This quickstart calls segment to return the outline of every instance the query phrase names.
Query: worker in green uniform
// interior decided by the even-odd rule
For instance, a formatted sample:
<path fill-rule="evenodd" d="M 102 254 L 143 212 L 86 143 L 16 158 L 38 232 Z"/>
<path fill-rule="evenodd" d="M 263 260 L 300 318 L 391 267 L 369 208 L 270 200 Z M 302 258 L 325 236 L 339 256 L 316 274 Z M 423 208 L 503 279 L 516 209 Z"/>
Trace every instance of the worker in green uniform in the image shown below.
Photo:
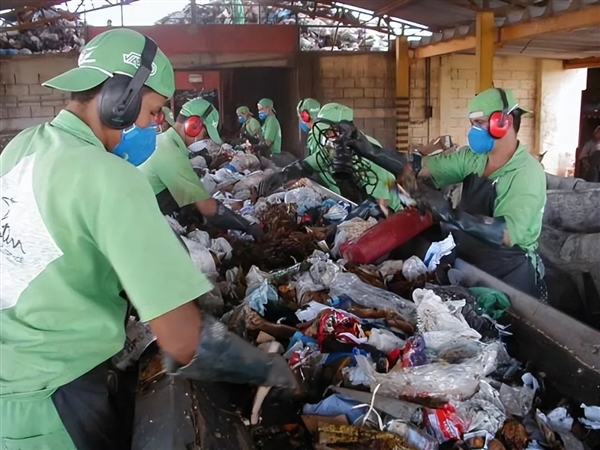
<path fill-rule="evenodd" d="M 264 142 L 272 154 L 277 154 L 281 153 L 281 142 L 282 138 L 281 127 L 275 115 L 275 111 L 273 101 L 267 98 L 263 98 L 258 103 L 258 111 L 259 119 L 263 122 L 262 129 L 262 133 L 264 138 Z"/>
<path fill-rule="evenodd" d="M 107 386 L 109 359 L 124 347 L 127 303 L 119 294 L 124 290 L 143 321 L 148 323 L 166 357 L 167 371 L 194 379 L 248 381 L 246 374 L 252 370 L 252 383 L 270 385 L 289 384 L 292 376 L 284 360 L 267 357 L 254 346 L 223 330 L 224 325 L 200 312 L 193 300 L 212 289 L 211 283 L 197 269 L 160 213 L 149 183 L 137 167 L 154 152 L 157 135 L 153 121 L 175 89 L 173 67 L 153 41 L 132 30 L 117 27 L 95 37 L 82 49 L 77 67 L 43 84 L 48 87 L 72 93 L 69 103 L 52 121 L 24 130 L 11 141 L 0 156 L 0 230 L 0 265 L 3 271 L 0 293 L 0 443 L 2 449 L 74 450 L 79 449 L 127 449 L 125 425 L 114 410 L 115 404 Z"/>
<path fill-rule="evenodd" d="M 238 121 L 241 125 L 240 134 L 240 139 L 244 140 L 249 139 L 255 140 L 259 138 L 261 134 L 261 126 L 258 120 L 254 118 L 252 114 L 247 106 L 241 106 L 237 108 L 236 113 L 238 117 Z"/>
<path fill-rule="evenodd" d="M 164 106 L 161 111 L 158 118 L 157 117 L 157 122 L 159 126 L 159 130 L 161 133 L 167 131 L 169 128 L 174 126 L 174 116 L 172 111 L 168 106 Z"/>
<path fill-rule="evenodd" d="M 306 147 L 310 155 L 315 152 L 317 148 L 317 143 L 316 130 L 313 130 L 313 125 L 316 120 L 321 107 L 320 103 L 315 99 L 311 98 L 307 98 L 300 101 L 297 106 L 297 112 L 301 131 L 308 134 L 307 135 Z"/>
<path fill-rule="evenodd" d="M 331 163 L 327 163 L 321 152 L 326 152 L 322 144 L 322 139 L 330 126 L 317 120 L 323 119 L 335 122 L 343 120 L 350 121 L 354 118 L 352 108 L 336 103 L 330 103 L 323 106 L 313 121 L 310 133 L 314 133 L 314 139 L 308 143 L 310 156 L 285 167 L 282 171 L 273 173 L 262 181 L 259 186 L 259 196 L 267 196 L 283 185 L 291 181 L 317 174 L 324 186 L 339 194 L 343 195 L 334 176 Z M 363 177 L 361 181 L 367 194 L 377 200 L 383 210 L 388 207 L 395 211 L 400 211 L 402 207 L 395 186 L 395 176 L 368 160 L 364 160 L 365 168 L 354 166 L 355 172 Z M 381 147 L 380 143 L 371 137 L 367 137 L 373 145 Z M 304 122 L 301 116 L 299 121 Z"/>
<path fill-rule="evenodd" d="M 140 168 L 147 177 L 157 198 L 161 212 L 167 216 L 185 206 L 193 204 L 196 208 L 211 225 L 219 228 L 239 230 L 250 233 L 256 236 L 261 235 L 261 228 L 257 224 L 252 225 L 245 219 L 210 196 L 190 163 L 188 147 L 194 143 L 199 136 L 203 136 L 206 129 L 211 127 L 207 133 L 221 140 L 213 123 L 218 122 L 216 109 L 207 101 L 203 99 L 194 99 L 184 104 L 173 127 L 158 136 L 156 150 Z"/>
<path fill-rule="evenodd" d="M 480 93 L 468 103 L 468 117 L 472 125 L 468 135 L 469 146 L 455 153 L 424 158 L 420 171 L 417 157 L 410 165 L 396 152 L 377 149 L 359 137 L 353 146 L 363 157 L 368 158 L 406 180 L 415 177 L 430 177 L 438 188 L 462 182 L 462 197 L 457 210 L 453 210 L 448 202 L 438 198 L 429 202 L 435 215 L 452 230 L 458 245 L 457 250 L 458 256 L 521 291 L 545 301 L 547 295 L 543 278 L 543 265 L 536 251 L 546 199 L 546 176 L 543 168 L 518 139 L 521 117 L 527 111 L 520 107 L 515 96 L 511 91 L 498 88 L 492 88 Z"/>

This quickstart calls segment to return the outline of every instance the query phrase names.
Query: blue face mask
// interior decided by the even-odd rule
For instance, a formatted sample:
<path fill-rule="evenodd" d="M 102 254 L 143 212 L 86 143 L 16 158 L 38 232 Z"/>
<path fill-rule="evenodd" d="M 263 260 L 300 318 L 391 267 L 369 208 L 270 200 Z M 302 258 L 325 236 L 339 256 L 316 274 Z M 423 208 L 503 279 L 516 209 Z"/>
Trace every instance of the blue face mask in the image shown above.
<path fill-rule="evenodd" d="M 308 124 L 301 120 L 300 121 L 300 127 L 303 132 L 308 133 L 310 130 L 310 128 Z"/>
<path fill-rule="evenodd" d="M 246 118 L 243 116 L 238 116 L 238 121 L 240 124 L 244 124 L 246 122 Z"/>
<path fill-rule="evenodd" d="M 490 152 L 494 148 L 495 139 L 491 136 L 487 130 L 474 126 L 472 126 L 468 134 L 468 140 L 469 146 L 472 151 L 478 154 L 485 154 Z"/>
<path fill-rule="evenodd" d="M 267 118 L 268 114 L 268 113 L 263 111 L 259 111 L 258 115 L 260 120 L 264 121 Z"/>
<path fill-rule="evenodd" d="M 156 148 L 157 128 L 156 124 L 152 124 L 146 128 L 141 128 L 135 125 L 121 131 L 121 140 L 113 150 L 112 153 L 126 160 L 135 166 L 143 164 L 152 154 Z"/>

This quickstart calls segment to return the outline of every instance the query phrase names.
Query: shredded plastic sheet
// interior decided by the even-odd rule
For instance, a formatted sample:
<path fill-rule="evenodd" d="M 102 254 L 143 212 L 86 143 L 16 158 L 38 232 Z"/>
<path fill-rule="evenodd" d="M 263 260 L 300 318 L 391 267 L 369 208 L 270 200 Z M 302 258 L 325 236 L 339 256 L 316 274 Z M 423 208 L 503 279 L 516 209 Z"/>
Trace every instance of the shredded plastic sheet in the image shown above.
<path fill-rule="evenodd" d="M 480 380 L 487 375 L 495 370 L 499 343 L 493 343 L 486 347 L 479 356 L 458 364 L 449 364 L 433 363 L 415 367 L 405 368 L 396 366 L 387 374 L 376 373 L 360 356 L 356 356 L 357 361 L 363 368 L 371 373 L 371 390 L 381 383 L 379 394 L 391 397 L 416 401 L 426 399 L 434 400 L 439 402 L 462 401 L 466 400 L 473 396 L 479 387 Z"/>
<path fill-rule="evenodd" d="M 364 307 L 386 311 L 393 311 L 403 316 L 407 321 L 412 322 L 416 321 L 416 310 L 414 304 L 389 291 L 375 287 L 361 281 L 357 275 L 350 273 L 339 272 L 332 281 L 329 294 L 331 298 L 335 298 L 339 297 L 343 294 L 347 295 L 356 303 Z"/>

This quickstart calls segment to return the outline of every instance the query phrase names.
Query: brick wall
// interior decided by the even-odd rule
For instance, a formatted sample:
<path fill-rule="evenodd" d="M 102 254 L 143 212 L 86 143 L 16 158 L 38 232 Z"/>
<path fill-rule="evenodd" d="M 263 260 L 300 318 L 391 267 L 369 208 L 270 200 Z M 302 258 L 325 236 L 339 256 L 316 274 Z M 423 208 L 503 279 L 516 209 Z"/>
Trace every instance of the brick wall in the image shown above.
<path fill-rule="evenodd" d="M 431 59 L 431 98 L 430 102 L 433 107 L 433 118 L 425 121 L 423 116 L 425 97 L 424 81 L 425 77 L 425 61 L 419 61 L 411 66 L 411 125 L 410 129 L 411 141 L 417 143 L 427 143 L 427 135 L 431 139 L 444 134 L 450 134 L 457 143 L 466 145 L 466 136 L 470 126 L 467 117 L 467 103 L 475 94 L 476 61 L 474 56 L 455 54 Z M 532 58 L 513 56 L 497 56 L 494 60 L 494 86 L 513 90 L 523 108 L 534 111 L 536 104 L 536 60 Z M 531 152 L 536 149 L 534 115 L 523 116 L 519 138 Z"/>
<path fill-rule="evenodd" d="M 0 133 L 7 135 L 13 134 L 28 127 L 42 123 L 51 119 L 65 104 L 70 94 L 42 87 L 41 83 L 76 66 L 77 62 L 77 55 L 50 54 L 37 56 L 20 56 L 8 58 L 2 58 L 0 76 Z"/>
<path fill-rule="evenodd" d="M 375 53 L 371 54 L 343 54 L 329 55 L 315 54 L 312 95 L 322 103 L 335 102 L 343 104 L 354 109 L 354 120 L 357 126 L 367 134 L 373 136 L 385 146 L 391 148 L 395 148 L 395 68 L 394 55 L 390 53 Z"/>

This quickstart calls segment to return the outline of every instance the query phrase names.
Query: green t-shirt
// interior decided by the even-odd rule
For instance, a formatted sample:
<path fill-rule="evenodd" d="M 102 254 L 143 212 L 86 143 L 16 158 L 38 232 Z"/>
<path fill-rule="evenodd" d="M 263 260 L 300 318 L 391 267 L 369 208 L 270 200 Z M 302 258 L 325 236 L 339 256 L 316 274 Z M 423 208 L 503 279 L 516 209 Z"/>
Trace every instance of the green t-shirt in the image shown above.
<path fill-rule="evenodd" d="M 247 133 L 248 135 L 253 136 L 257 136 L 258 134 L 261 130 L 261 126 L 258 120 L 253 117 L 250 117 L 242 126 L 242 131 Z"/>
<path fill-rule="evenodd" d="M 488 177 L 496 183 L 496 196 L 493 217 L 504 217 L 511 244 L 518 246 L 527 251 L 534 251 L 537 247 L 537 241 L 541 232 L 542 220 L 546 199 L 546 178 L 544 170 L 540 163 L 519 143 L 518 149 L 508 162 Z M 469 174 L 483 175 L 487 162 L 487 154 L 476 154 L 467 147 L 452 154 L 435 156 L 424 158 L 423 165 L 429 169 L 432 178 L 436 185 L 440 187 L 462 182 Z"/>
<path fill-rule="evenodd" d="M 140 166 L 141 171 L 145 174 L 156 196 L 167 188 L 180 207 L 185 206 L 210 197 L 198 176 L 194 171 L 189 159 L 189 152 L 185 144 L 175 129 L 171 128 L 157 137 L 157 149 L 146 162 Z"/>
<path fill-rule="evenodd" d="M 194 299 L 211 289 L 211 283 L 198 271 L 160 212 L 151 188 L 142 173 L 132 165 L 107 151 L 88 126 L 73 114 L 64 110 L 53 121 L 25 130 L 13 139 L 0 156 L 0 184 L 2 192 L 0 264 L 2 268 L 2 282 L 0 292 L 0 339 L 1 343 L 0 395 L 52 391 L 81 376 L 120 351 L 124 344 L 126 303 L 118 294 L 124 289 L 143 321 L 149 321 Z"/>
<path fill-rule="evenodd" d="M 379 166 L 369 160 L 363 159 L 370 170 L 366 173 L 368 181 L 366 190 L 369 195 L 376 199 L 389 200 L 389 205 L 395 212 L 404 209 L 397 194 L 395 177 L 391 173 Z M 340 191 L 331 175 L 328 171 L 323 171 L 319 165 L 318 153 L 320 149 L 316 136 L 310 132 L 307 140 L 307 144 L 310 154 L 304 161 L 317 172 L 325 185 L 331 190 L 339 194 Z M 369 141 L 381 149 L 381 144 L 375 139 L 369 136 L 366 136 Z"/>
<path fill-rule="evenodd" d="M 264 139 L 272 142 L 270 149 L 272 153 L 281 153 L 281 144 L 282 136 L 280 124 L 275 116 L 270 113 L 265 120 L 262 129 Z"/>

